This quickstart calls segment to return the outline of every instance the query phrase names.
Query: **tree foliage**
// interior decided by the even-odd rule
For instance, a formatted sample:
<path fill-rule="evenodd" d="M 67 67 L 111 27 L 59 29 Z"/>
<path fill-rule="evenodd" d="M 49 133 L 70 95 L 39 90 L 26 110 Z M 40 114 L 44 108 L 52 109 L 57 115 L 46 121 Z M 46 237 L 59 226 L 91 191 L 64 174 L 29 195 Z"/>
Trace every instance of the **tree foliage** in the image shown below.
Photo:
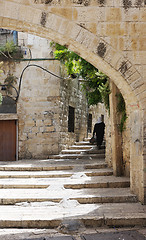
<path fill-rule="evenodd" d="M 60 44 L 52 42 L 51 45 L 52 46 L 54 50 L 54 54 L 55 58 L 59 60 L 65 65 L 67 72 L 67 74 L 73 78 L 77 77 L 82 79 L 82 86 L 84 90 L 85 90 L 89 105 L 94 105 L 105 101 L 105 91 L 106 93 L 106 98 L 108 98 L 110 93 L 109 87 L 109 83 L 107 85 L 108 77 L 99 70 L 98 69 L 75 53 L 71 51 L 65 46 L 61 46 Z M 105 105 L 109 110 L 109 100 L 106 99 L 106 103 Z"/>

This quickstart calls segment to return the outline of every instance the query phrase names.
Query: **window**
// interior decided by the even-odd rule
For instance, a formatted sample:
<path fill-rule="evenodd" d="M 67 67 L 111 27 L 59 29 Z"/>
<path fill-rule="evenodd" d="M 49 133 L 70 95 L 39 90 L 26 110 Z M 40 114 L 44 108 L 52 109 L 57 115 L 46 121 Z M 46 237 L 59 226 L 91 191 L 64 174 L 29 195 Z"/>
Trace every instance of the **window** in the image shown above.
<path fill-rule="evenodd" d="M 68 120 L 68 132 L 74 132 L 74 127 L 75 113 L 75 108 L 74 108 L 70 106 L 69 107 Z"/>
<path fill-rule="evenodd" d="M 89 114 L 88 117 L 88 133 L 91 133 L 92 131 L 92 114 Z"/>

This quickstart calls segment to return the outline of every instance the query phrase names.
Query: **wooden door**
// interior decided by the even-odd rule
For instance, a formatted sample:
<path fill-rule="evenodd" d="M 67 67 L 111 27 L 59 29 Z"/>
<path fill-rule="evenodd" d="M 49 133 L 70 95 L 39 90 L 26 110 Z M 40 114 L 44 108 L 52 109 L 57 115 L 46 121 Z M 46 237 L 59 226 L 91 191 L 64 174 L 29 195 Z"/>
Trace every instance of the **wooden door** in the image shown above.
<path fill-rule="evenodd" d="M 15 161 L 16 159 L 16 120 L 4 120 L 0 121 L 0 161 Z"/>

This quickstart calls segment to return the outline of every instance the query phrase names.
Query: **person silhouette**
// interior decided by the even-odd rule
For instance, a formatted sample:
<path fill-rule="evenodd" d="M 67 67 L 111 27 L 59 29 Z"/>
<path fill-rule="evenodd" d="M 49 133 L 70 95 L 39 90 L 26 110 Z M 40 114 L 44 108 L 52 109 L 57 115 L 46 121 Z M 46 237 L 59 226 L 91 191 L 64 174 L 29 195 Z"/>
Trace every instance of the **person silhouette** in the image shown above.
<path fill-rule="evenodd" d="M 102 123 L 102 119 L 100 116 L 94 126 L 93 135 L 94 138 L 96 134 L 96 141 L 98 149 L 101 149 L 101 147 L 103 140 L 104 135 L 105 125 L 103 121 Z"/>

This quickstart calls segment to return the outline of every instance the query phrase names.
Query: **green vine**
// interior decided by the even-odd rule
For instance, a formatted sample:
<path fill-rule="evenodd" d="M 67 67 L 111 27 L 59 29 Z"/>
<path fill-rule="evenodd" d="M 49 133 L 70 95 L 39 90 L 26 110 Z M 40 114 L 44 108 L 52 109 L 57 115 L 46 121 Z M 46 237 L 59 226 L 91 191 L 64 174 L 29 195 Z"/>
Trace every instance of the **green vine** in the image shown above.
<path fill-rule="evenodd" d="M 96 105 L 100 102 L 104 102 L 107 109 L 109 109 L 109 97 L 110 91 L 109 89 L 108 78 L 106 75 L 96 68 L 91 64 L 79 56 L 75 53 L 69 50 L 66 46 L 62 46 L 59 44 L 52 42 L 51 45 L 52 46 L 55 58 L 61 61 L 65 66 L 68 75 L 73 78 L 79 77 L 83 79 L 82 84 L 82 89 L 85 91 L 89 106 L 92 105 Z"/>
<path fill-rule="evenodd" d="M 118 102 L 117 100 L 117 111 L 120 115 L 121 113 L 121 118 L 119 126 L 119 131 L 122 133 L 126 128 L 125 124 L 126 122 L 127 117 L 126 110 L 125 102 L 123 97 L 121 93 L 117 93 L 119 94 L 116 94 Z"/>
<path fill-rule="evenodd" d="M 101 84 L 99 87 L 99 90 L 101 94 L 102 100 L 104 104 L 106 109 L 107 109 L 109 114 L 110 114 L 110 109 L 109 94 L 111 93 L 109 83 L 109 82 L 108 80 L 105 84 Z"/>

